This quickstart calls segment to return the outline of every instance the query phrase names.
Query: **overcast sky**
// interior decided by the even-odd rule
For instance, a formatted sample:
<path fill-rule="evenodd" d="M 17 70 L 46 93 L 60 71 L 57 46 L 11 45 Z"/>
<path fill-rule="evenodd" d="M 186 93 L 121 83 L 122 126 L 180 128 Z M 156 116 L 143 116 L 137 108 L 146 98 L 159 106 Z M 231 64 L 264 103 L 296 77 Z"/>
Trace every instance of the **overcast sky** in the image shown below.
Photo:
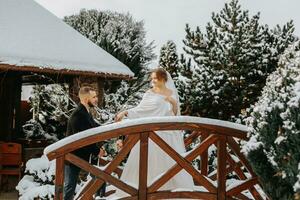
<path fill-rule="evenodd" d="M 186 23 L 190 24 L 192 28 L 199 26 L 204 31 L 205 26 L 211 19 L 211 14 L 213 11 L 218 12 L 223 8 L 225 2 L 229 0 L 34 0 L 36 1 L 60 18 L 67 15 L 78 13 L 80 9 L 84 8 L 89 9 L 109 10 L 121 12 L 130 12 L 136 20 L 143 20 L 145 24 L 145 28 L 147 32 L 147 41 L 149 42 L 154 40 L 156 46 L 155 53 L 158 55 L 160 47 L 169 40 L 173 40 L 177 44 L 179 52 L 182 52 L 182 40 L 185 36 L 185 32 L 184 28 Z M 296 29 L 295 31 L 296 35 L 300 36 L 300 0 L 241 0 L 242 8 L 249 10 L 251 15 L 258 13 L 256 12 L 261 12 L 261 23 L 265 23 L 272 27 L 277 24 L 281 25 L 293 18 Z"/>

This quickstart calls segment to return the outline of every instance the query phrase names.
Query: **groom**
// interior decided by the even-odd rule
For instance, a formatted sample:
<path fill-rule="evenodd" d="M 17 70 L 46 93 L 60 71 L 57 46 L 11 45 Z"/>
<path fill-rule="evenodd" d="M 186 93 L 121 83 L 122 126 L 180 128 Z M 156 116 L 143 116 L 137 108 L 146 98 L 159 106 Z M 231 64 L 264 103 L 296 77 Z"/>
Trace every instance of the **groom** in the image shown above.
<path fill-rule="evenodd" d="M 95 121 L 90 113 L 90 108 L 97 106 L 98 100 L 97 94 L 94 88 L 87 86 L 85 86 L 80 88 L 79 92 L 79 96 L 80 102 L 77 108 L 73 112 L 68 120 L 66 137 L 85 130 L 99 126 Z M 63 200 L 72 200 L 74 195 L 80 171 L 80 168 L 70 163 L 66 163 L 65 167 L 64 188 L 63 196 L 64 196 Z M 74 151 L 72 153 L 88 162 L 91 154 L 97 155 L 97 153 L 100 158 L 104 154 L 103 150 L 98 148 L 95 143 L 91 145 L 87 146 Z M 102 192 L 105 192 L 105 183 L 101 189 Z"/>

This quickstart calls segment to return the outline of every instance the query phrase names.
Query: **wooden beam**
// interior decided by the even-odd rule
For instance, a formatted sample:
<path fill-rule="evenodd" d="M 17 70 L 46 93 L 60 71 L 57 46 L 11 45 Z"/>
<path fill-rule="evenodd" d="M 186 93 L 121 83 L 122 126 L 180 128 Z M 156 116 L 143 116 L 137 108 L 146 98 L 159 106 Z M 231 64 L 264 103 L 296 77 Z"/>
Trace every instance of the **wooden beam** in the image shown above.
<path fill-rule="evenodd" d="M 77 200 L 82 198 L 82 195 L 86 193 L 88 188 L 89 188 L 94 184 L 95 180 L 96 179 L 93 178 L 89 179 L 87 184 L 85 184 L 84 188 L 81 189 L 79 194 L 76 194 L 75 199 Z"/>
<path fill-rule="evenodd" d="M 55 182 L 55 195 L 54 199 L 57 200 L 63 200 L 63 195 L 64 177 L 64 173 L 65 157 L 63 156 L 56 159 L 56 165 Z"/>
<path fill-rule="evenodd" d="M 134 125 L 117 129 L 104 132 L 101 132 L 101 134 L 95 134 L 91 136 L 84 138 L 81 139 L 65 145 L 47 154 L 48 159 L 51 160 L 55 159 L 55 158 L 83 147 L 94 143 L 121 136 L 130 135 L 142 132 L 147 132 L 150 130 L 154 131 L 163 130 L 201 130 L 201 127 L 198 126 L 198 124 L 185 122 L 166 122 L 162 123 L 158 123 L 144 124 Z M 215 133 L 215 134 L 222 135 L 222 133 L 216 132 Z"/>
<path fill-rule="evenodd" d="M 229 190 L 227 191 L 227 195 L 230 196 L 234 196 L 251 187 L 252 186 L 253 186 L 258 183 L 258 181 L 257 177 L 255 177 L 250 179 L 249 179 Z"/>
<path fill-rule="evenodd" d="M 246 158 L 241 152 L 240 146 L 238 144 L 234 139 L 229 137 L 228 139 L 228 143 L 230 147 L 242 163 L 250 174 L 251 174 L 252 177 L 257 177 L 257 176 L 253 170 L 250 164 Z M 262 198 L 260 194 L 259 194 L 255 188 L 250 188 L 250 191 L 253 196 L 255 199 L 256 200 L 262 200 Z M 261 186 L 260 180 L 258 178 L 258 184 Z"/>
<path fill-rule="evenodd" d="M 134 78 L 128 75 L 125 75 L 113 73 L 108 74 L 108 73 L 97 72 L 85 71 L 81 70 L 63 69 L 56 69 L 44 67 L 42 68 L 35 66 L 19 66 L 4 64 L 0 64 L 0 69 L 9 71 L 28 72 L 33 72 L 45 74 L 53 74 L 72 75 L 81 75 L 95 77 L 95 76 L 100 77 L 107 79 L 117 79 L 128 80 Z"/>
<path fill-rule="evenodd" d="M 228 139 L 228 143 L 230 147 L 233 151 L 243 164 L 251 175 L 253 176 L 257 176 L 256 175 L 252 169 L 252 168 L 250 164 L 247 160 L 245 156 L 241 153 L 241 151 L 240 147 L 234 139 L 229 137 Z"/>
<path fill-rule="evenodd" d="M 219 136 L 218 144 L 217 147 L 218 147 L 217 152 L 217 168 L 218 186 L 217 190 L 218 196 L 218 200 L 225 200 L 226 198 L 226 158 L 226 137 L 224 136 Z"/>
<path fill-rule="evenodd" d="M 180 164 L 175 164 L 172 168 L 165 173 L 162 177 L 153 183 L 152 184 L 148 189 L 148 192 L 153 192 L 159 189 L 162 185 L 166 183 L 165 179 L 166 180 L 168 180 L 175 175 L 182 169 L 179 165 Z M 211 135 L 204 141 L 200 144 L 190 153 L 185 157 L 186 160 L 190 162 L 192 161 L 200 154 L 218 139 L 216 135 Z"/>
<path fill-rule="evenodd" d="M 187 198 L 203 200 L 217 200 L 217 196 L 216 193 L 202 192 L 196 191 L 198 192 L 179 192 L 163 191 L 159 191 L 157 192 L 156 192 L 148 194 L 148 198 L 151 199 L 155 200 L 158 199 L 164 199 L 181 198 Z"/>
<path fill-rule="evenodd" d="M 229 163 L 231 167 L 232 165 L 233 169 L 238 176 L 241 180 L 246 180 L 247 178 L 242 169 L 240 168 L 244 165 L 240 162 L 239 163 L 241 164 L 236 163 L 233 159 L 229 153 L 226 153 L 227 160 Z M 263 199 L 259 193 L 254 186 L 251 186 L 248 188 L 250 192 L 254 198 L 256 200 L 263 200 Z"/>
<path fill-rule="evenodd" d="M 200 134 L 200 132 L 198 131 L 192 131 L 192 133 L 184 140 L 185 146 L 186 147 L 190 145 Z"/>
<path fill-rule="evenodd" d="M 204 131 L 206 129 L 216 133 L 216 134 L 228 136 L 233 137 L 239 138 L 247 141 L 249 138 L 247 136 L 247 132 L 241 130 L 225 127 L 214 125 L 204 124 L 200 124 L 202 125 L 199 125 L 200 130 L 202 130 L 204 127 Z"/>
<path fill-rule="evenodd" d="M 231 165 L 226 166 L 226 174 L 228 174 L 234 171 L 236 167 L 240 167 L 243 166 L 241 162 L 237 162 L 239 163 L 235 163 L 237 164 L 233 166 Z M 217 171 L 216 169 L 215 173 L 211 173 L 209 177 L 211 180 L 217 180 Z"/>
<path fill-rule="evenodd" d="M 139 168 L 139 200 L 147 200 L 147 187 L 148 163 L 148 138 L 149 134 L 146 132 L 144 133 L 142 133 L 140 137 L 140 149 Z"/>
<path fill-rule="evenodd" d="M 205 150 L 202 154 L 201 152 L 200 159 L 201 157 L 200 162 L 201 160 L 200 165 L 200 170 L 202 175 L 207 176 L 208 174 L 208 150 Z M 209 133 L 205 132 L 204 131 L 201 135 L 201 141 L 204 141 L 209 135 Z"/>
<path fill-rule="evenodd" d="M 119 200 L 138 200 L 138 196 L 134 196 L 130 197 L 126 197 L 118 199 Z"/>
<path fill-rule="evenodd" d="M 235 194 L 235 198 L 228 196 L 227 195 L 226 200 L 229 198 L 231 198 L 235 200 L 237 199 L 240 200 L 254 200 L 251 198 L 249 198 L 245 195 L 241 193 L 236 195 Z"/>
<path fill-rule="evenodd" d="M 125 144 L 126 144 L 117 155 L 110 163 L 104 171 L 105 172 L 109 174 L 111 174 L 119 165 L 127 155 L 135 144 L 138 142 L 139 138 L 139 134 L 135 134 L 135 135 L 128 136 L 126 140 L 125 139 Z M 96 179 L 91 185 L 87 185 L 88 188 L 86 189 L 84 194 L 82 194 L 80 198 L 85 199 L 89 198 L 89 195 L 92 194 L 96 193 L 97 190 L 103 185 L 104 181 L 100 179 Z"/>
<path fill-rule="evenodd" d="M 202 175 L 196 170 L 194 168 L 189 161 L 181 157 L 181 155 L 179 154 L 163 140 L 156 134 L 156 133 L 152 132 L 150 134 L 151 141 L 152 140 L 164 151 L 180 165 L 180 168 L 182 168 L 186 170 L 193 178 L 199 182 L 210 192 L 216 192 L 216 190 L 215 186 Z M 168 178 L 163 181 L 166 182 L 170 180 L 172 178 Z"/>
<path fill-rule="evenodd" d="M 92 165 L 91 165 L 86 161 L 70 153 L 66 155 L 66 160 L 70 162 L 84 170 L 90 172 L 90 173 L 98 178 L 102 179 L 105 181 L 110 183 L 120 189 L 131 195 L 137 195 L 138 191 L 133 187 L 125 183 L 105 172 Z"/>
<path fill-rule="evenodd" d="M 105 160 L 102 158 L 99 159 L 99 164 L 100 166 L 104 166 L 108 165 L 111 161 Z M 121 176 L 123 172 L 124 171 L 120 168 L 118 167 L 112 171 L 118 175 L 118 177 L 122 177 Z M 125 143 L 124 146 L 126 145 Z"/>

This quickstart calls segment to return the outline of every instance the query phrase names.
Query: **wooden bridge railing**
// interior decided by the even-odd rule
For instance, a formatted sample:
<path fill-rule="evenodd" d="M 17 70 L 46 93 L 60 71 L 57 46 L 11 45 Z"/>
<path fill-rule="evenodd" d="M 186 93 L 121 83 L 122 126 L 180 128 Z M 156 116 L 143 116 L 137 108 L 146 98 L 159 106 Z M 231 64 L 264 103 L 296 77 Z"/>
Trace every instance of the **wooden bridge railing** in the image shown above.
<path fill-rule="evenodd" d="M 238 144 L 233 137 L 247 140 L 247 129 L 245 126 L 223 121 L 204 118 L 180 116 L 181 117 L 170 117 L 148 118 L 124 121 L 88 130 L 68 137 L 49 146 L 43 151 L 50 161 L 56 158 L 55 199 L 60 200 L 62 199 L 64 177 L 64 166 L 65 162 L 69 162 L 94 175 L 77 196 L 77 199 L 91 199 L 105 181 L 131 195 L 122 199 L 130 200 L 137 199 L 141 200 L 152 199 L 170 199 L 175 198 L 215 200 L 236 199 L 248 200 L 249 199 L 261 200 L 266 198 L 256 189 L 260 187 L 259 180 L 247 160 L 241 152 Z M 103 160 L 100 161 L 107 166 L 102 170 L 97 167 L 92 165 L 71 153 L 72 151 L 91 144 L 117 137 L 122 135 L 126 137 L 123 148 L 111 162 Z M 177 162 L 160 177 L 148 186 L 147 181 L 148 153 L 148 145 L 149 139 L 155 143 L 173 159 Z M 122 170 L 118 167 L 134 146 L 140 140 L 140 153 L 139 178 L 138 189 L 124 182 L 112 175 L 113 172 L 121 174 Z M 179 154 L 154 132 L 160 130 L 188 130 L 192 132 L 185 140 L 185 145 L 189 146 L 196 138 L 201 137 L 201 142 L 184 156 Z M 204 187 L 206 190 L 188 191 L 161 191 L 160 188 L 173 177 L 183 169 L 186 170 L 193 178 L 196 185 Z M 217 171 L 208 174 L 208 148 L 214 144 L 217 149 Z M 238 184 L 226 185 L 226 176 L 233 171 L 240 180 Z M 192 161 L 200 156 L 201 164 L 197 169 L 192 165 Z M 107 195 L 113 193 L 113 191 L 108 191 Z"/>

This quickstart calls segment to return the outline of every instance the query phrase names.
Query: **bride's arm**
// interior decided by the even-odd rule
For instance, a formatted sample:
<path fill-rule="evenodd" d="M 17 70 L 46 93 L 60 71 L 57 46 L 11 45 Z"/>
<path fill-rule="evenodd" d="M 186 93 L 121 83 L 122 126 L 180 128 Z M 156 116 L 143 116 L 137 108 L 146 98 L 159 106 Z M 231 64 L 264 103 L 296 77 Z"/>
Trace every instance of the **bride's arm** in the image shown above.
<path fill-rule="evenodd" d="M 171 103 L 172 107 L 172 108 L 174 115 L 177 115 L 178 109 L 177 103 L 176 100 L 175 100 L 170 96 L 168 96 L 164 99 L 167 101 Z"/>
<path fill-rule="evenodd" d="M 150 92 L 149 94 L 148 90 L 143 96 L 143 97 L 140 103 L 135 107 L 121 112 L 116 115 L 115 120 L 116 121 L 120 121 L 126 116 L 130 119 L 138 118 L 147 116 L 147 113 L 150 113 L 154 111 L 152 110 L 158 109 L 152 105 L 154 104 L 152 103 L 153 99 Z"/>

